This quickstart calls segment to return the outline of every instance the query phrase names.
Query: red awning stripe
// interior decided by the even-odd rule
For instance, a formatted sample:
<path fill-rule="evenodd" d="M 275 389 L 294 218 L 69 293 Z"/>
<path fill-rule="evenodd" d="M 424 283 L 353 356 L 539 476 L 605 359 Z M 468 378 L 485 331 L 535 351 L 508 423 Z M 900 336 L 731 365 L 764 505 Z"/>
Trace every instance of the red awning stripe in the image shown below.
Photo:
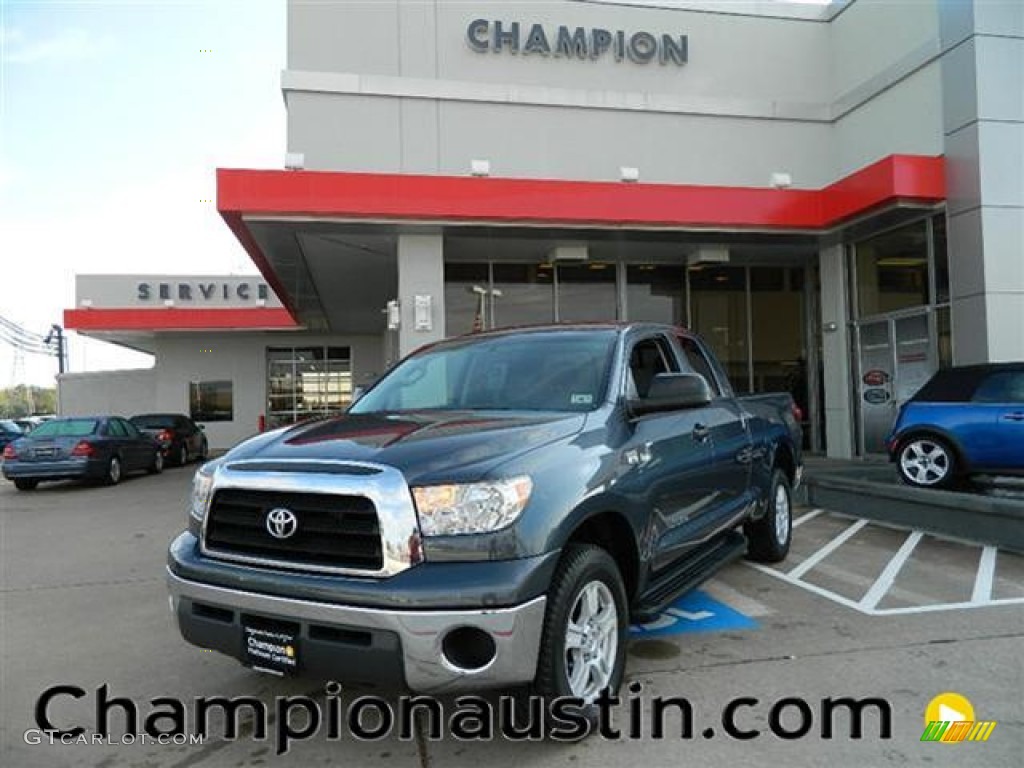
<path fill-rule="evenodd" d="M 830 228 L 843 220 L 895 200 L 935 202 L 945 199 L 943 157 L 893 155 L 881 160 L 825 188 L 812 190 L 605 182 L 300 171 L 218 169 L 218 208 L 228 222 L 243 215 L 330 216 L 357 219 L 516 223 L 542 225 L 641 227 L 711 227 L 814 230 Z M 251 255 L 254 244 L 245 244 Z"/>

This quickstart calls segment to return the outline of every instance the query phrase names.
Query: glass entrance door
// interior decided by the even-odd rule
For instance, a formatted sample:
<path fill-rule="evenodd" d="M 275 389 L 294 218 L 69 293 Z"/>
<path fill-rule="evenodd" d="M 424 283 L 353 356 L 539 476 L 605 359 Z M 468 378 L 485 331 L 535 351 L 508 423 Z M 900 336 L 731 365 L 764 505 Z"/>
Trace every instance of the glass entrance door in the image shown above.
<path fill-rule="evenodd" d="M 885 453 L 884 440 L 894 423 L 899 407 L 909 400 L 934 373 L 938 366 L 938 357 L 930 310 L 862 321 L 858 324 L 856 338 L 858 348 L 857 397 L 859 417 L 859 450 L 863 454 Z"/>

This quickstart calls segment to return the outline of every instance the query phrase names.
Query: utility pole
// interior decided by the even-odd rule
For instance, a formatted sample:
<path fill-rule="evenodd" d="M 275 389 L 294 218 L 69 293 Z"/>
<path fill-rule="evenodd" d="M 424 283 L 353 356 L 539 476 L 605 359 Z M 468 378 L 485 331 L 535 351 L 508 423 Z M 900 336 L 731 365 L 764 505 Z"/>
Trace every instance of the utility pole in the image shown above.
<path fill-rule="evenodd" d="M 56 353 L 58 360 L 59 374 L 63 374 L 66 370 L 65 351 L 65 337 L 61 326 L 57 324 L 53 324 L 49 332 L 44 340 L 44 344 L 51 345 L 56 344 Z"/>

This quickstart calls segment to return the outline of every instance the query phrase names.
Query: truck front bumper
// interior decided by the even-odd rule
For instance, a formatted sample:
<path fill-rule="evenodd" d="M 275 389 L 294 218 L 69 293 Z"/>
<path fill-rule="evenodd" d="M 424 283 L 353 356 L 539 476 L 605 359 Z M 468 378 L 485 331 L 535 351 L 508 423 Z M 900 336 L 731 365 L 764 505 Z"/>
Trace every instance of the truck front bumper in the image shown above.
<path fill-rule="evenodd" d="M 298 674 L 332 680 L 375 685 L 391 690 L 405 688 L 426 694 L 510 686 L 530 682 L 535 675 L 547 598 L 541 595 L 513 607 L 441 610 L 380 609 L 282 597 L 191 581 L 166 569 L 173 610 L 184 638 L 201 647 L 216 650 L 247 662 L 246 627 L 286 627 L 297 639 Z"/>

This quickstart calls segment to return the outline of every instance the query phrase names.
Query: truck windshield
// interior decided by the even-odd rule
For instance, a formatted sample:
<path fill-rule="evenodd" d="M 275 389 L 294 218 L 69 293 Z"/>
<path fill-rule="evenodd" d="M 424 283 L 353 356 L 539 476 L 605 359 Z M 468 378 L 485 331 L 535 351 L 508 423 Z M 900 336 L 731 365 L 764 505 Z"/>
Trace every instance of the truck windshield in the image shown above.
<path fill-rule="evenodd" d="M 355 414 L 376 412 L 432 409 L 449 410 L 507 410 L 588 411 L 597 408 L 604 398 L 616 335 L 614 330 L 540 332 L 460 340 L 430 349 L 405 360 L 348 410 Z"/>

